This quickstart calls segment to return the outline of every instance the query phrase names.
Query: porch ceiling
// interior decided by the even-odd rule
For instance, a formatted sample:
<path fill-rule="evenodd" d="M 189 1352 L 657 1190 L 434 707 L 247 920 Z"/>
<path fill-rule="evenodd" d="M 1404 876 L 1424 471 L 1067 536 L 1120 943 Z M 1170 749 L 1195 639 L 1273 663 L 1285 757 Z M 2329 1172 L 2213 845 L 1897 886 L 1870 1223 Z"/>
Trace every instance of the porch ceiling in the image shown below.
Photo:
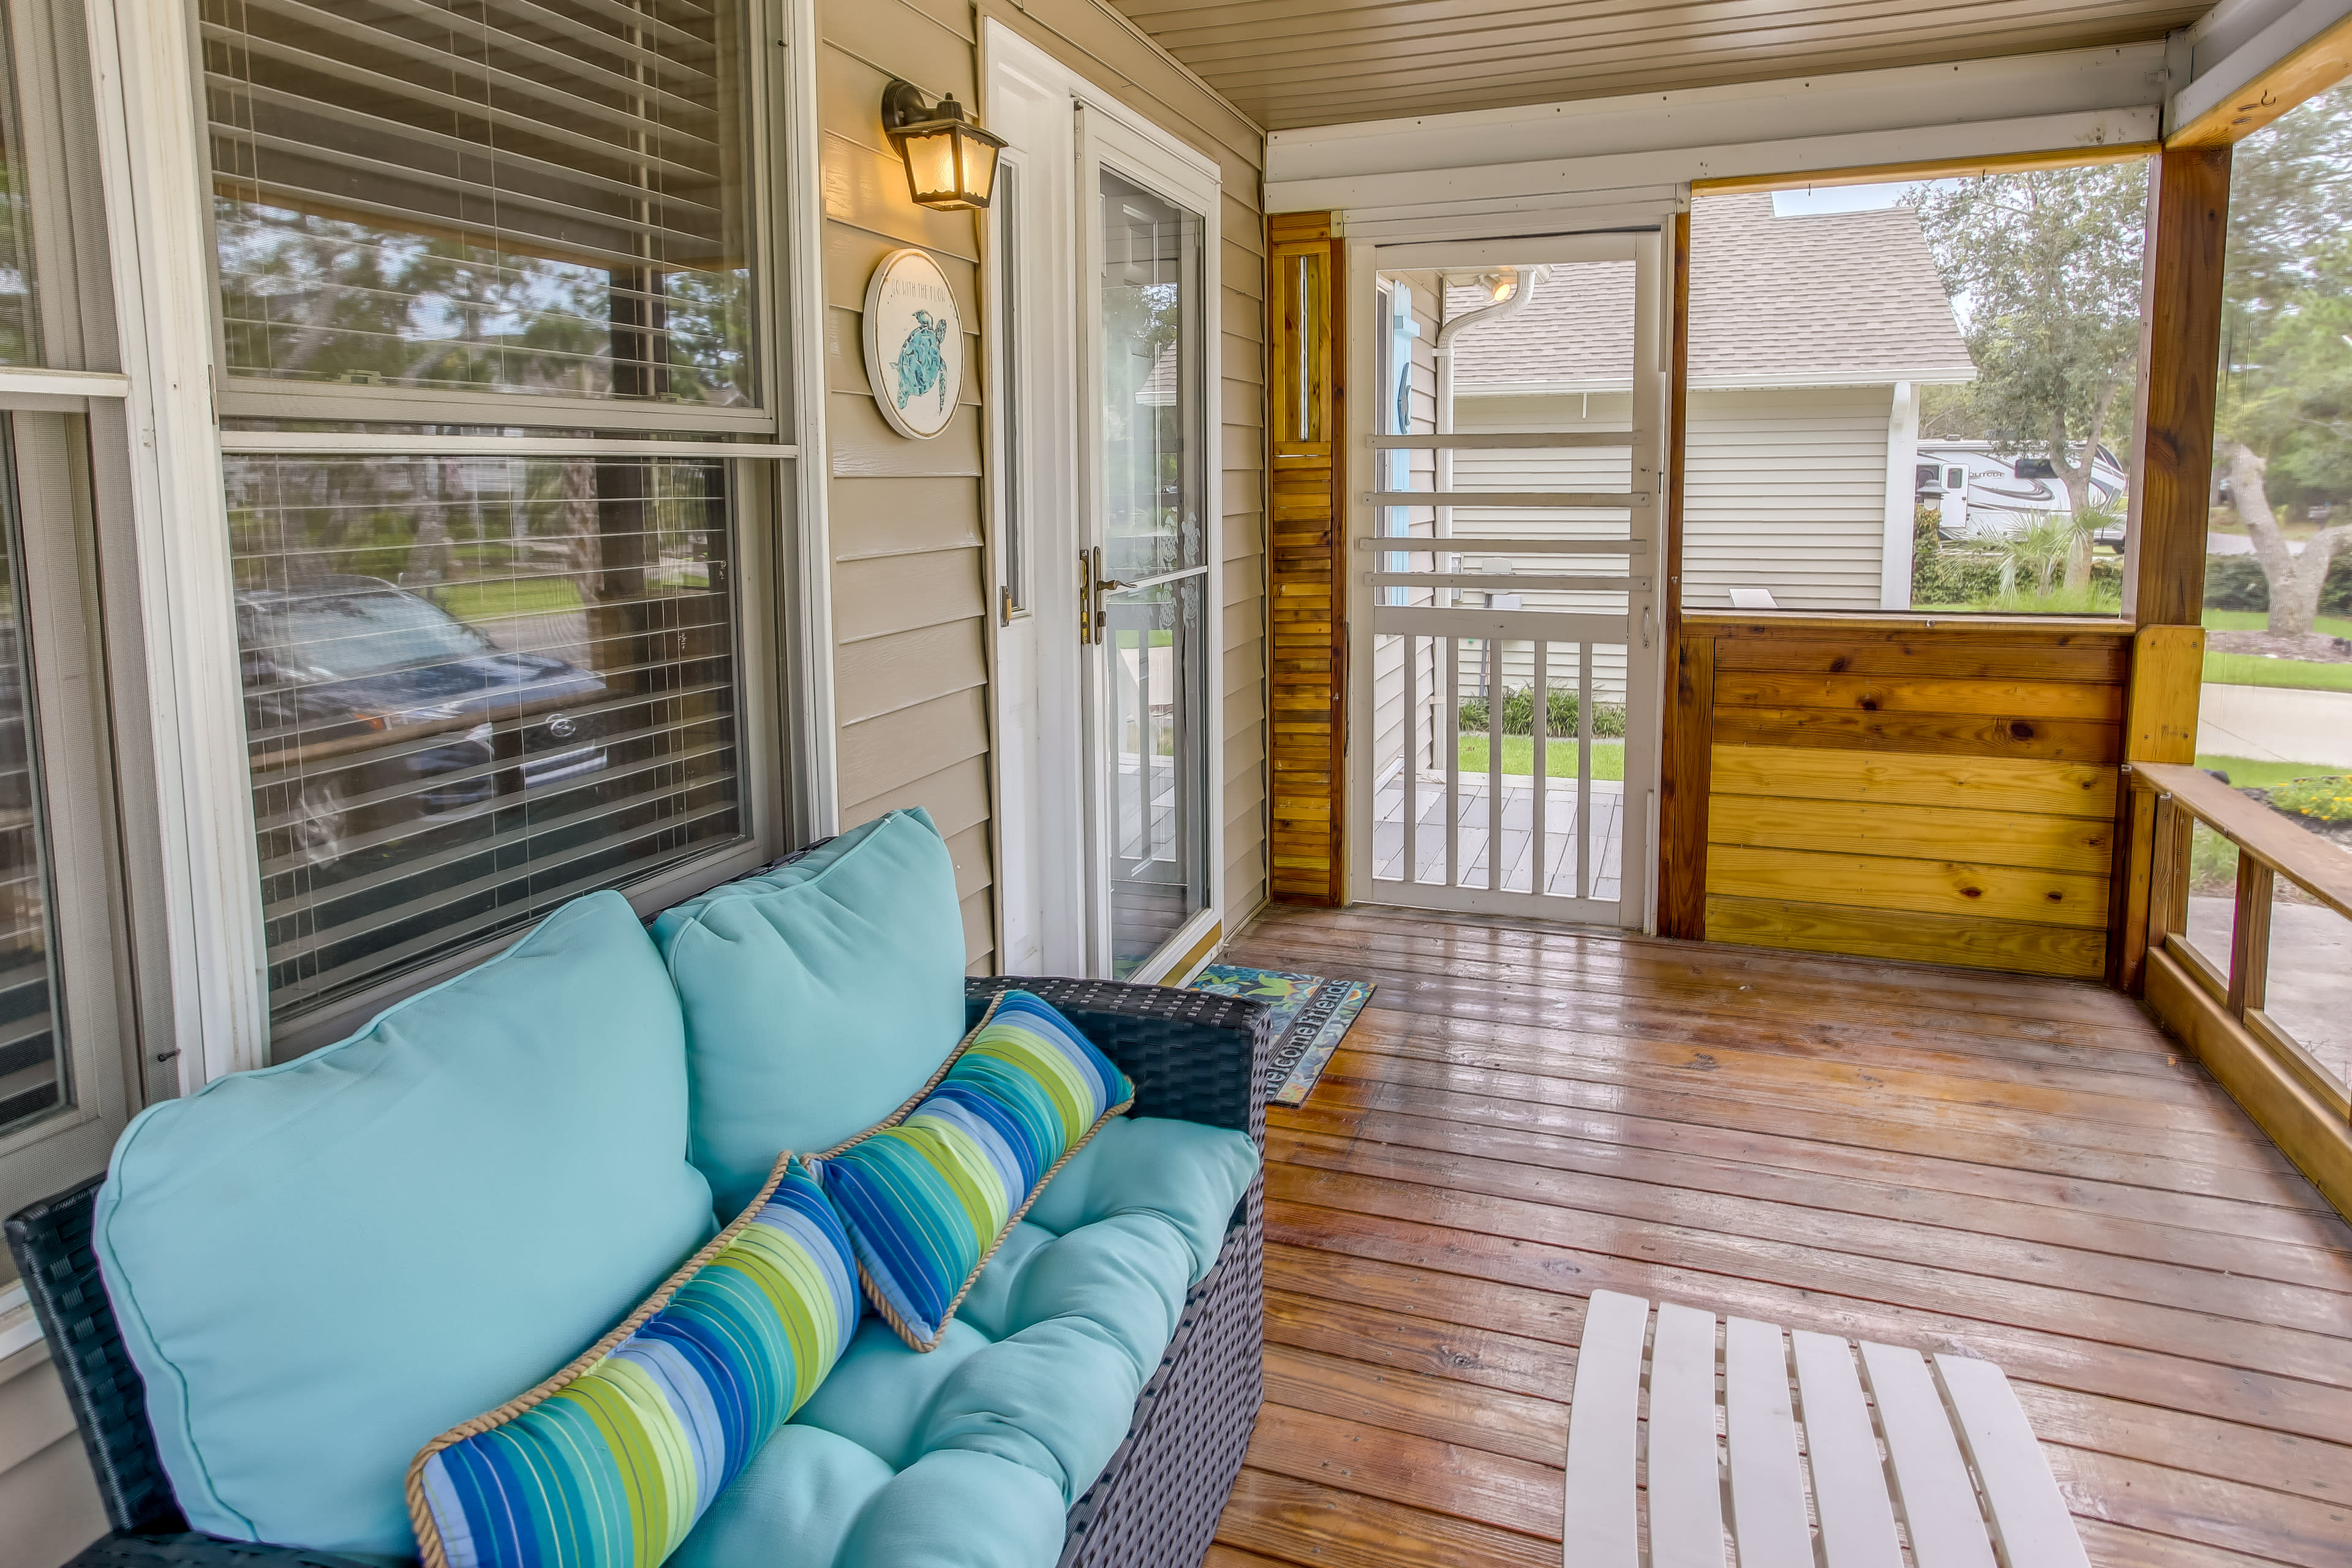
<path fill-rule="evenodd" d="M 1269 131 L 1736 83 L 2150 40 L 2198 19 L 2207 5 L 2148 0 L 1864 0 L 1787 5 L 1777 0 L 1576 0 L 1541 5 L 1498 0 L 1113 0 L 1130 19 Z"/>

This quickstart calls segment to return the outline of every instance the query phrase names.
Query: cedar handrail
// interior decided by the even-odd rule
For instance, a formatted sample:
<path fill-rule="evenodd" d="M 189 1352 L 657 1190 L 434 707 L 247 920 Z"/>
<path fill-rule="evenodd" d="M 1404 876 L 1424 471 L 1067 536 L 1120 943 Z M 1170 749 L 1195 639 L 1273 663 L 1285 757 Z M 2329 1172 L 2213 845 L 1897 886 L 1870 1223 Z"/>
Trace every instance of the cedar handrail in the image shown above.
<path fill-rule="evenodd" d="M 2171 795 L 2177 807 L 2201 821 L 2274 874 L 2282 876 L 2348 919 L 2352 919 L 2352 858 L 2318 836 L 2250 800 L 2200 768 L 2179 764 L 2137 763 L 2126 764 L 2133 786 Z"/>
<path fill-rule="evenodd" d="M 2125 766 L 2130 788 L 2154 796 L 2148 891 L 2149 1002 L 2161 1018 L 2190 1042 L 2285 1151 L 2343 1207 L 2352 1185 L 2352 1099 L 2343 1079 L 2314 1056 L 2268 1008 L 2272 917 L 2276 879 L 2283 877 L 2338 914 L 2352 920 L 2352 857 L 2192 765 L 2134 763 Z M 2221 963 L 2199 950 L 2187 935 L 2191 833 L 2200 821 L 2238 848 L 2230 951 Z M 2186 979 L 2186 992 L 2170 981 L 2173 974 Z"/>

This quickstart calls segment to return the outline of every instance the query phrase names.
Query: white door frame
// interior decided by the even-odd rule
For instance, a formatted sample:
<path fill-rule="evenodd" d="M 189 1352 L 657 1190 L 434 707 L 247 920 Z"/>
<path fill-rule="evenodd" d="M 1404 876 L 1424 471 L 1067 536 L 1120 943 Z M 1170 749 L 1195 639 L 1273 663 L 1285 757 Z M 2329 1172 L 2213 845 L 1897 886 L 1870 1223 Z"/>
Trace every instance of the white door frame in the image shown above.
<path fill-rule="evenodd" d="M 1098 419 L 1092 352 L 1100 241 L 1097 170 L 1104 164 L 1203 216 L 1201 296 L 1206 397 L 1202 507 L 1207 552 L 1207 614 L 1213 623 L 1223 612 L 1219 231 L 1221 172 L 1215 164 L 1160 130 L 992 16 L 981 30 L 987 126 L 1003 137 L 1025 189 L 1019 300 L 1027 316 L 1024 343 L 999 341 L 996 228 L 982 226 L 992 405 L 1008 354 L 1021 354 L 1020 395 L 991 415 L 989 446 L 995 809 L 992 816 L 999 878 L 1000 963 L 1009 970 L 1105 976 L 1110 973 L 1109 827 L 1097 755 L 1108 695 L 1078 641 L 1080 550 L 1098 542 L 1102 478 L 1087 460 Z M 1133 979 L 1161 981 L 1216 923 L 1223 902 L 1222 627 L 1208 626 L 1202 707 L 1208 753 L 1208 902 Z M 1001 526 L 1015 518 L 1025 530 L 1029 615 L 1005 622 L 995 596 L 1002 572 Z M 1021 495 L 1006 495 L 1006 443 L 1019 440 Z"/>
<path fill-rule="evenodd" d="M 983 342 L 989 378 L 987 400 L 992 807 L 1000 968 L 1007 973 L 1087 973 L 1084 845 L 1069 826 L 1080 821 L 1078 593 L 1073 570 L 1079 540 L 1076 137 L 1069 72 L 992 18 L 983 24 L 985 124 L 1010 142 L 1003 156 L 1015 174 L 1014 206 L 982 223 Z M 1001 590 L 1006 584 L 1005 529 L 1023 529 L 1025 613 L 1007 619 Z M 1022 250 L 1015 276 L 1004 275 L 998 225 L 1010 216 L 1020 221 Z M 1024 341 L 1014 344 L 1002 326 L 1006 289 L 1016 289 Z M 1018 463 L 1004 460 L 1018 441 Z"/>
<path fill-rule="evenodd" d="M 1633 533 L 1643 538 L 1644 511 L 1648 521 L 1647 592 L 1630 595 L 1625 633 L 1627 693 L 1648 692 L 1648 721 L 1627 726 L 1618 925 L 1655 931 L 1654 847 L 1664 704 L 1663 595 L 1675 588 L 1663 580 L 1669 440 L 1667 346 L 1672 342 L 1672 226 L 1649 229 L 1487 240 L 1350 240 L 1347 247 L 1347 363 L 1378 365 L 1378 278 L 1384 272 L 1633 259 L 1652 309 L 1635 308 L 1633 489 L 1652 492 L 1651 505 L 1633 510 Z M 1376 900 L 1372 858 L 1377 720 L 1370 644 L 1349 650 L 1348 818 L 1359 826 L 1347 845 L 1347 901 Z M 1373 592 L 1355 563 L 1374 561 L 1358 544 L 1377 533 L 1378 510 L 1368 499 L 1378 487 L 1371 437 L 1377 398 L 1351 398 L 1346 415 L 1347 493 L 1342 510 L 1347 543 L 1349 626 L 1367 629 L 1372 625 Z M 1429 902 L 1475 911 L 1528 913 L 1530 895 L 1428 887 Z M 1547 616 L 1521 611 L 1538 626 Z M 1534 634 L 1566 638 L 1564 630 Z"/>

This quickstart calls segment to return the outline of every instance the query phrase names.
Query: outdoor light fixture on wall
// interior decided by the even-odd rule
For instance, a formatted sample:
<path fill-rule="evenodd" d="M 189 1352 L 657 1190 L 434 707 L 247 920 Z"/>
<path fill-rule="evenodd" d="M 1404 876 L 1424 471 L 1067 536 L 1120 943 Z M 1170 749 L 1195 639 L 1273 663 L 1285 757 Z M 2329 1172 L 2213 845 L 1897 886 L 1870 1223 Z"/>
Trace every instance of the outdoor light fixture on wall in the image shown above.
<path fill-rule="evenodd" d="M 893 79 L 885 89 L 880 109 L 885 132 L 906 163 L 912 199 L 919 205 L 944 210 L 985 208 L 989 204 L 1003 139 L 971 122 L 951 93 L 928 107 L 919 89 L 903 79 Z"/>

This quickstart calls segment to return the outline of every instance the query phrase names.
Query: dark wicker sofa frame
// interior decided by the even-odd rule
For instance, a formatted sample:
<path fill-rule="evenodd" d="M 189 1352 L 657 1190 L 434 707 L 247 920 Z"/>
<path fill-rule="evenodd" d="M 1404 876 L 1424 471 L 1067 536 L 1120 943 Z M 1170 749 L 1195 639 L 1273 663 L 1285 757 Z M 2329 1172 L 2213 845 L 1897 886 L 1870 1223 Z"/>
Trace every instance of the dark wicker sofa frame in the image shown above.
<path fill-rule="evenodd" d="M 1129 1430 L 1103 1474 L 1072 1508 L 1060 1568 L 1190 1568 L 1204 1557 L 1245 1449 L 1262 1396 L 1262 1177 L 1237 1211 L 1215 1268 L 1189 1295 L 1173 1339 L 1139 1399 Z M 232 1542 L 191 1532 L 157 1458 L 141 1378 L 123 1348 L 90 1242 L 96 1180 L 24 1209 L 5 1222 L 6 1238 L 68 1394 L 114 1532 L 80 1553 L 68 1568 L 382 1568 L 382 1564 L 296 1547 Z M 1264 1005 L 1194 992 L 1085 980 L 999 977 L 966 983 L 968 1009 L 974 1019 L 993 994 L 1018 985 L 1049 999 L 1130 1077 L 1137 1089 L 1134 1112 L 1247 1131 L 1262 1150 L 1269 1034 Z"/>

